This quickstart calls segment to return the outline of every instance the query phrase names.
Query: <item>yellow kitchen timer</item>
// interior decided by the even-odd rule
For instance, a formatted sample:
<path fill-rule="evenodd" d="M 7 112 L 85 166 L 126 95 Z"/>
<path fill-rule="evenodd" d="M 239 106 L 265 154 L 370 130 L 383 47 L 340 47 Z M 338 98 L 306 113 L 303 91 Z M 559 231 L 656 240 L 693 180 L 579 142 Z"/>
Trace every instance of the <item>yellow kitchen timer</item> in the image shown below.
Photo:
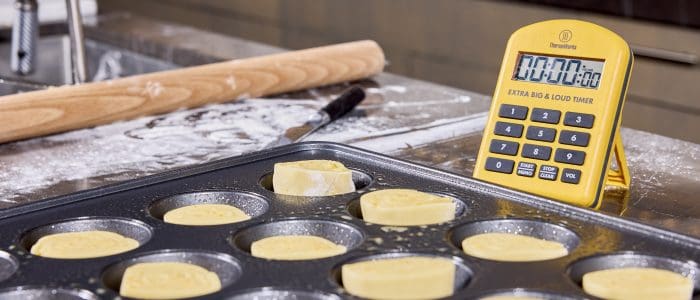
<path fill-rule="evenodd" d="M 523 27 L 513 33 L 508 42 L 474 172 L 475 178 L 576 205 L 596 208 L 600 207 L 606 184 L 627 189 L 629 185 L 629 177 L 619 132 L 622 111 L 633 63 L 631 49 L 621 37 L 605 28 L 588 22 L 573 20 L 550 20 Z M 617 158 L 617 170 L 610 167 L 613 155 Z"/>

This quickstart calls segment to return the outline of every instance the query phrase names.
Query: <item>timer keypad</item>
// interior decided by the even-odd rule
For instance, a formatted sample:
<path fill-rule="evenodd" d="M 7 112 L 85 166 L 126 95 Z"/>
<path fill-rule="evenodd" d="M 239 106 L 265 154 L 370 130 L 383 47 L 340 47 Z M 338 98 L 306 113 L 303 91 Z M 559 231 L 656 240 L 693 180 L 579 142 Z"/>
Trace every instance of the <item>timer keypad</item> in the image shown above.
<path fill-rule="evenodd" d="M 519 148 L 519 144 L 517 142 L 513 142 L 494 139 L 491 142 L 490 148 L 490 152 L 495 153 L 509 155 L 514 156 L 516 155 Z"/>
<path fill-rule="evenodd" d="M 520 162 L 518 165 L 517 171 L 517 175 L 529 177 L 533 177 L 536 171 L 537 165 L 533 163 L 524 162 Z"/>
<path fill-rule="evenodd" d="M 556 149 L 555 158 L 553 159 L 557 162 L 578 165 L 582 165 L 584 161 L 585 157 L 585 152 L 581 151 L 565 149 Z"/>
<path fill-rule="evenodd" d="M 565 168 L 564 170 L 563 168 L 562 174 L 561 181 L 567 183 L 578 184 L 580 180 L 581 175 L 581 171 L 572 169 Z"/>
<path fill-rule="evenodd" d="M 486 161 L 486 167 L 485 165 L 486 170 L 497 172 L 510 174 L 513 170 L 514 163 L 512 160 L 502 159 L 492 157 L 488 157 Z"/>
<path fill-rule="evenodd" d="M 560 144 L 579 146 L 584 147 L 588 146 L 589 141 L 590 137 L 590 134 L 583 132 L 564 130 L 562 130 L 560 134 L 559 141 Z"/>
<path fill-rule="evenodd" d="M 538 108 L 534 108 L 531 115 L 530 120 L 537 122 L 555 124 L 559 123 L 561 112 L 556 110 L 544 109 Z"/>
<path fill-rule="evenodd" d="M 556 180 L 558 171 L 558 167 L 554 166 L 544 165 L 542 165 L 540 169 L 538 177 L 541 179 L 549 180 L 553 181 Z"/>
<path fill-rule="evenodd" d="M 523 130 L 524 126 L 519 124 L 510 123 L 504 122 L 499 122 L 501 121 L 497 122 L 496 121 L 494 133 L 497 135 L 504 136 L 520 138 L 522 135 Z"/>
<path fill-rule="evenodd" d="M 551 153 L 551 148 L 549 147 L 530 144 L 524 144 L 522 152 L 522 157 L 531 158 L 541 160 L 549 160 Z"/>
<path fill-rule="evenodd" d="M 556 134 L 556 129 L 534 126 L 529 126 L 527 130 L 526 137 L 527 139 L 532 140 L 542 141 L 549 142 L 554 142 Z"/>
<path fill-rule="evenodd" d="M 528 108 L 524 106 L 512 105 L 503 104 L 500 108 L 499 113 L 499 117 L 521 120 L 525 120 L 528 112 Z"/>
<path fill-rule="evenodd" d="M 592 128 L 594 122 L 595 116 L 590 114 L 579 113 L 571 112 L 566 112 L 564 119 L 564 125 L 585 128 Z"/>
<path fill-rule="evenodd" d="M 545 162 L 552 161 L 563 164 L 563 166 L 580 166 L 584 164 L 586 156 L 584 151 L 565 148 L 560 148 L 561 144 L 583 148 L 588 147 L 591 137 L 590 132 L 585 132 L 586 128 L 592 128 L 595 120 L 594 115 L 574 112 L 564 112 L 563 125 L 572 127 L 584 128 L 584 130 L 558 130 L 552 127 L 547 127 L 548 124 L 558 125 L 562 120 L 562 112 L 557 110 L 538 108 L 533 108 L 517 105 L 502 104 L 499 108 L 499 117 L 512 120 L 495 122 L 494 134 L 500 136 L 513 139 L 521 139 L 524 131 L 526 140 L 551 143 L 551 146 L 531 143 L 521 143 L 512 140 L 492 139 L 490 143 L 489 152 L 495 154 L 510 156 L 514 159 L 509 159 L 487 156 L 485 169 L 490 171 L 511 174 L 516 171 L 517 176 L 530 177 L 534 180 L 559 180 L 566 183 L 577 184 L 581 181 L 582 171 L 572 168 L 561 168 L 555 165 L 539 164 L 528 161 L 518 161 L 517 157 Z M 532 122 L 543 123 L 542 126 L 526 125 L 518 122 L 517 120 L 525 120 L 529 117 Z"/>

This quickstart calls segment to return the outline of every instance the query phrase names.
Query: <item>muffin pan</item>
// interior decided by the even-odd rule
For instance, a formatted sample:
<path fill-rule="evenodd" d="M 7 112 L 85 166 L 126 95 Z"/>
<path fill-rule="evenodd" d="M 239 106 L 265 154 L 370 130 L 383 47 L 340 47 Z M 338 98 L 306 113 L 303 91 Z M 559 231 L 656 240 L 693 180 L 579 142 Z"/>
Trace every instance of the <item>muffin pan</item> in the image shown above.
<path fill-rule="evenodd" d="M 344 263 L 409 255 L 437 256 L 452 259 L 457 267 L 454 299 L 472 299 L 496 295 L 537 295 L 545 298 L 590 299 L 580 288 L 581 276 L 586 272 L 609 268 L 632 266 L 648 266 L 672 270 L 690 277 L 700 287 L 700 240 L 616 217 L 556 202 L 344 145 L 313 142 L 292 145 L 178 170 L 114 185 L 41 201 L 0 212 L 0 296 L 35 296 L 56 295 L 57 299 L 112 299 L 118 296 L 118 289 L 124 269 L 134 263 L 152 261 L 176 261 L 197 264 L 218 274 L 222 282 L 222 290 L 203 299 L 244 299 L 254 296 L 264 299 L 333 299 L 354 298 L 343 290 L 339 269 Z M 358 200 L 363 193 L 385 188 L 411 188 L 452 197 L 458 205 L 458 214 L 453 221 L 436 225 L 401 227 L 370 224 L 360 218 Z M 301 197 L 278 195 L 271 190 L 271 173 L 276 162 L 327 158 L 340 161 L 353 171 L 357 192 L 329 197 Z M 486 232 L 511 232 L 562 242 L 571 253 L 563 258 L 533 262 L 499 262 L 470 257 L 460 250 L 461 239 Z M 115 255 L 91 259 L 65 260 L 32 256 L 27 252 L 38 238 L 51 233 L 94 229 L 114 231 L 136 239 L 142 244 L 139 248 Z M 299 261 L 280 261 L 255 258 L 249 254 L 250 244 L 257 239 L 279 234 L 314 234 L 346 246 L 348 253 L 327 258 Z M 234 205 L 253 217 L 240 223 L 206 226 L 186 226 L 164 223 L 161 216 L 168 210 L 197 203 L 217 203 Z"/>

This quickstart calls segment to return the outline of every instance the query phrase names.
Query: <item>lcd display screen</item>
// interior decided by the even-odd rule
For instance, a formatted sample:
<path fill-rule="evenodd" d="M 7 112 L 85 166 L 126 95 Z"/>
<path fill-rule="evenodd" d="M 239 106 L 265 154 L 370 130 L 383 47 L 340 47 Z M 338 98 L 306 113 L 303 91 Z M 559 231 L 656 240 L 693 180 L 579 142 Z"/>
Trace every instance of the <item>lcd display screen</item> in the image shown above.
<path fill-rule="evenodd" d="M 547 84 L 565 86 L 584 88 L 597 89 L 600 83 L 604 64 L 603 60 L 553 56 L 520 52 L 513 74 L 513 80 Z"/>

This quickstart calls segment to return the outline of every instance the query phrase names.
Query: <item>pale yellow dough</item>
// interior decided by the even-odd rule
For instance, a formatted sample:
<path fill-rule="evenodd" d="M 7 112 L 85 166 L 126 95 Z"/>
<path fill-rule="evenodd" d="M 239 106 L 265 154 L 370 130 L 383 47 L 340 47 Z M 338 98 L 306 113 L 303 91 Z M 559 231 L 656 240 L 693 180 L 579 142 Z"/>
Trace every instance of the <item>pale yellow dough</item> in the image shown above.
<path fill-rule="evenodd" d="M 196 226 L 217 225 L 235 223 L 251 219 L 245 212 L 233 206 L 224 204 L 197 204 L 178 208 L 167 212 L 163 217 L 164 222 L 174 224 Z"/>
<path fill-rule="evenodd" d="M 347 251 L 346 247 L 334 243 L 326 239 L 317 236 L 303 235 L 287 235 L 283 236 L 274 236 L 261 239 L 256 241 L 251 244 L 251 254 L 256 257 L 269 259 L 282 260 L 305 260 L 323 258 L 342 254 Z"/>
<path fill-rule="evenodd" d="M 471 256 L 492 260 L 514 262 L 538 261 L 558 258 L 568 255 L 568 249 L 562 244 L 557 242 L 545 240 L 523 235 L 503 233 L 486 233 L 472 236 L 467 238 L 462 241 L 462 248 L 465 253 Z"/>
<path fill-rule="evenodd" d="M 368 222 L 384 225 L 405 226 L 425 225 L 445 222 L 454 219 L 455 215 L 456 206 L 453 200 L 447 197 L 443 197 L 410 189 L 386 189 L 368 193 L 361 196 L 360 203 L 363 219 Z"/>
<path fill-rule="evenodd" d="M 133 239 L 125 237 L 117 233 L 106 231 L 84 231 L 80 232 L 68 232 L 53 234 L 41 237 L 31 248 L 30 252 L 35 255 L 45 257 L 63 259 L 79 259 L 101 257 L 122 253 L 139 247 L 139 242 Z"/>
<path fill-rule="evenodd" d="M 408 257 L 383 259 L 344 264 L 341 269 L 342 284 L 349 294 L 361 297 L 375 299 L 394 299 L 398 300 L 409 299 L 433 299 L 445 297 L 452 295 L 454 290 L 454 282 L 456 269 L 454 264 L 450 259 L 414 256 Z"/>
<path fill-rule="evenodd" d="M 352 171 L 348 169 L 340 162 L 328 160 L 308 160 L 279 163 L 274 164 L 273 183 L 273 188 L 276 193 L 295 196 L 328 196 L 349 193 L 355 191 L 355 187 L 352 177 Z"/>
<path fill-rule="evenodd" d="M 584 274 L 582 283 L 584 291 L 589 294 L 598 297 L 606 299 L 617 299 L 622 300 L 627 299 L 644 300 L 648 299 L 681 300 L 686 300 L 691 299 L 694 286 L 692 281 L 688 278 L 677 273 L 671 271 L 652 268 L 620 268 L 597 271 Z"/>
<path fill-rule="evenodd" d="M 121 296 L 126 297 L 146 299 L 176 299 L 200 296 L 216 292 L 221 289 L 221 285 L 220 280 L 217 274 L 197 265 L 179 262 L 153 262 L 151 263 L 138 263 L 127 268 L 123 276 L 119 292 Z"/>

